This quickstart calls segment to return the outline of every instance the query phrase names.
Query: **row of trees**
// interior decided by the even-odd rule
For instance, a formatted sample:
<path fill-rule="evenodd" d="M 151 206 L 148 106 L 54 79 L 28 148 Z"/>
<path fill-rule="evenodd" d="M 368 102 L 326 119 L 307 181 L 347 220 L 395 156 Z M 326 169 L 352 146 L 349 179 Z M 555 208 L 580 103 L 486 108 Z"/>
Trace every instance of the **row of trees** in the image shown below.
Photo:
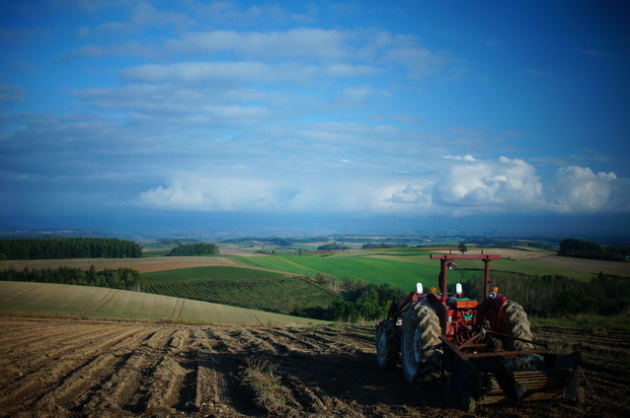
<path fill-rule="evenodd" d="M 342 292 L 343 298 L 335 301 L 329 306 L 306 308 L 297 308 L 290 313 L 293 315 L 333 321 L 342 321 L 355 322 L 361 319 L 366 320 L 378 320 L 386 317 L 389 309 L 390 303 L 393 299 L 399 300 L 409 293 L 398 287 L 392 287 L 387 283 L 379 285 L 370 283 L 360 282 L 361 286 L 350 291 L 346 291 Z M 357 286 L 357 280 L 352 279 L 352 286 Z"/>
<path fill-rule="evenodd" d="M 583 258 L 620 261 L 625 260 L 628 255 L 630 255 L 630 246 L 619 245 L 604 247 L 596 243 L 572 238 L 568 238 L 561 241 L 559 246 L 558 255 Z"/>
<path fill-rule="evenodd" d="M 145 280 L 141 273 L 136 270 L 127 268 L 111 269 L 107 269 L 97 272 L 93 264 L 87 272 L 78 268 L 62 267 L 55 269 L 28 270 L 30 269 L 25 268 L 21 271 L 17 271 L 13 269 L 5 270 L 0 270 L 0 280 L 5 281 L 33 282 L 76 285 L 102 287 L 126 290 L 133 290 L 140 291 L 145 288 Z"/>
<path fill-rule="evenodd" d="M 86 258 L 142 258 L 142 249 L 138 244 L 132 241 L 109 238 L 30 238 L 28 239 L 0 239 L 0 259 L 16 260 L 43 259 Z"/>
<path fill-rule="evenodd" d="M 331 243 L 325 244 L 318 246 L 317 250 L 320 251 L 334 251 L 345 250 L 349 249 L 349 247 L 341 244 L 338 244 L 337 242 L 333 242 Z"/>
<path fill-rule="evenodd" d="M 191 244 L 183 245 L 174 248 L 169 252 L 168 256 L 192 256 L 211 255 L 215 255 L 219 254 L 219 250 L 217 246 L 213 244 L 203 243 L 199 243 L 195 244 Z"/>
<path fill-rule="evenodd" d="M 603 315 L 615 315 L 630 309 L 630 278 L 605 274 L 600 272 L 597 276 L 592 277 L 590 281 L 586 282 L 560 275 L 526 276 L 527 275 L 493 273 L 493 284 L 499 287 L 500 293 L 521 304 L 528 313 L 544 317 L 562 316 L 567 314 L 592 313 Z M 468 284 L 477 294 L 481 295 L 483 287 L 483 279 L 481 275 L 471 279 Z"/>
<path fill-rule="evenodd" d="M 408 244 L 404 243 L 379 242 L 381 243 L 366 243 L 362 245 L 362 249 L 371 249 L 386 248 L 384 249 L 391 248 L 409 248 Z"/>
<path fill-rule="evenodd" d="M 522 304 L 527 312 L 542 317 L 551 317 L 582 313 L 593 313 L 601 315 L 614 315 L 630 310 L 630 278 L 600 273 L 587 282 L 560 275 L 529 276 L 520 274 L 495 272 L 493 276 L 493 284 L 499 287 L 501 293 L 510 299 Z M 377 285 L 346 277 L 341 279 L 320 272 L 314 279 L 319 284 L 339 292 L 343 297 L 327 306 L 306 308 L 297 308 L 290 313 L 294 315 L 334 321 L 378 320 L 386 317 L 392 299 L 399 300 L 409 294 L 404 289 L 387 284 Z M 483 278 L 481 274 L 469 280 L 464 287 L 471 289 L 475 295 L 481 295 L 483 290 Z"/>

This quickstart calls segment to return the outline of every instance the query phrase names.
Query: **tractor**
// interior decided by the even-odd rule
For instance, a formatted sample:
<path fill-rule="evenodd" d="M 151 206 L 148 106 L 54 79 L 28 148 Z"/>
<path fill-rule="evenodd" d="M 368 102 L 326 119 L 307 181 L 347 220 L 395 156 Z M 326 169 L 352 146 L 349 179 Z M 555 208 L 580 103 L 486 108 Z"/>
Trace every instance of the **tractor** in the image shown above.
<path fill-rule="evenodd" d="M 504 297 L 496 287 L 490 288 L 490 261 L 502 258 L 498 255 L 468 254 L 432 254 L 430 258 L 440 260 L 439 288 L 425 292 L 421 283 L 417 284 L 415 290 L 399 301 L 393 300 L 387 318 L 377 323 L 376 336 L 377 363 L 383 369 L 396 369 L 401 363 L 405 378 L 410 383 L 423 382 L 441 378 L 462 409 L 473 413 L 475 406 L 510 401 L 537 400 L 562 397 L 569 402 L 580 402 L 584 396 L 581 385 L 580 352 L 574 352 L 567 355 L 551 354 L 546 342 L 533 340 L 528 317 L 521 305 Z M 448 293 L 448 271 L 456 266 L 455 262 L 460 259 L 478 259 L 484 262 L 483 301 L 473 300 L 470 289 L 465 289 L 461 283 L 455 284 L 454 292 Z"/>

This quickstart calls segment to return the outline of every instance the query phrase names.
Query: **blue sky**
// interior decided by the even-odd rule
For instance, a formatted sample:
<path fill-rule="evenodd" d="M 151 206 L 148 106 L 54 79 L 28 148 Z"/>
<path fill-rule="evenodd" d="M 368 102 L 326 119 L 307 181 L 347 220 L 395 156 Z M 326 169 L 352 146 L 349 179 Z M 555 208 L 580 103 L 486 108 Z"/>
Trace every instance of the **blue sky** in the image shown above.
<path fill-rule="evenodd" d="M 630 233 L 630 3 L 623 1 L 456 1 L 256 2 L 206 1 L 44 0 L 40 1 L 0 1 L 0 223 L 2 229 L 47 228 L 162 228 L 224 231 L 257 226 L 278 232 L 300 227 L 343 232 L 344 226 L 367 231 L 386 227 L 425 230 L 452 225 L 472 233 L 488 229 L 488 222 L 532 232 L 545 230 L 549 220 L 569 234 L 577 224 L 598 233 L 598 219 L 620 234 Z"/>

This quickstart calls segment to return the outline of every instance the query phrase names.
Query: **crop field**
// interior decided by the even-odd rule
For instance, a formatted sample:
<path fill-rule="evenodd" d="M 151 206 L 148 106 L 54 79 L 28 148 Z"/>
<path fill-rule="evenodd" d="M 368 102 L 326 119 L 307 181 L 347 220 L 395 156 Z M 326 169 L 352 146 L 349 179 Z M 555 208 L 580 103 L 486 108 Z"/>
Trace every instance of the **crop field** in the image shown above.
<path fill-rule="evenodd" d="M 124 268 L 131 268 L 143 273 L 184 268 L 203 266 L 226 265 L 235 265 L 236 262 L 226 257 L 216 256 L 178 256 L 176 257 L 126 258 L 104 258 L 82 259 L 57 259 L 35 260 L 9 260 L 5 262 L 4 268 L 8 269 L 21 270 L 26 267 L 30 269 L 44 269 L 48 268 L 55 269 L 61 266 L 77 268 L 88 270 L 93 264 L 97 270 Z"/>
<path fill-rule="evenodd" d="M 331 274 L 341 279 L 346 276 L 377 284 L 387 283 L 395 287 L 409 288 L 414 286 L 420 279 L 428 285 L 437 285 L 437 276 L 439 272 L 439 265 L 435 262 L 431 265 L 425 265 L 412 261 L 417 257 L 429 257 L 425 255 L 413 257 L 401 256 L 399 260 L 392 256 L 388 258 L 380 259 L 372 253 L 365 255 L 360 252 L 353 255 L 335 256 L 324 257 L 316 255 L 274 255 L 265 257 L 245 258 L 238 260 L 249 265 L 270 268 L 279 268 L 280 265 L 291 266 L 294 272 L 314 274 L 320 272 Z"/>
<path fill-rule="evenodd" d="M 253 257 L 243 256 L 229 256 L 230 259 L 237 263 L 255 267 L 268 269 L 278 271 L 282 271 L 294 274 L 313 275 L 321 271 L 310 267 L 300 262 L 302 256 L 295 256 L 299 259 L 295 260 L 291 256 L 283 255 L 266 255 L 264 256 Z"/>
<path fill-rule="evenodd" d="M 286 276 L 286 273 L 281 273 L 264 270 L 230 266 L 208 266 L 204 267 L 195 267 L 173 270 L 168 270 L 157 272 L 145 273 L 144 276 L 148 282 L 173 282 L 188 281 L 211 280 L 233 280 L 256 279 L 267 279 L 280 278 Z"/>
<path fill-rule="evenodd" d="M 534 329 L 535 338 L 548 340 L 559 350 L 577 346 L 583 351 L 583 367 L 586 379 L 586 399 L 582 405 L 571 405 L 558 400 L 482 406 L 472 415 L 460 410 L 439 381 L 411 385 L 405 382 L 401 368 L 385 372 L 375 365 L 374 330 L 372 326 L 255 327 L 231 325 L 160 325 L 112 322 L 26 319 L 0 319 L 0 411 L 2 416 L 23 418 L 66 417 L 106 418 L 123 417 L 283 417 L 304 418 L 337 417 L 369 418 L 376 417 L 519 417 L 524 416 L 565 417 L 622 417 L 630 415 L 630 364 L 626 355 L 630 344 L 630 332 L 597 333 L 559 328 Z"/>
<path fill-rule="evenodd" d="M 426 286 L 436 286 L 439 272 L 439 261 L 430 259 L 429 254 L 395 250 L 348 251 L 327 256 L 315 255 L 270 255 L 262 257 L 228 257 L 234 261 L 255 267 L 286 271 L 301 274 L 312 274 L 323 272 L 342 278 L 346 276 L 377 284 L 386 283 L 406 289 L 420 281 Z M 490 266 L 492 271 L 511 272 L 530 275 L 561 275 L 587 281 L 600 271 L 610 274 L 618 274 L 630 277 L 630 263 L 580 259 L 550 255 L 548 251 L 537 251 L 495 249 L 485 250 L 486 254 L 499 254 L 505 258 L 493 261 Z M 458 269 L 451 272 L 450 276 L 458 280 L 464 280 L 482 274 L 484 266 L 480 260 L 457 260 Z M 480 249 L 466 253 L 470 254 L 481 253 Z"/>
<path fill-rule="evenodd" d="M 267 279 L 241 278 L 188 281 L 151 282 L 147 288 L 147 292 L 161 295 L 174 296 L 244 307 L 248 308 L 281 312 L 289 312 L 298 307 L 312 307 L 329 305 L 335 300 L 340 298 L 338 294 L 301 277 L 283 277 Z M 207 267 L 214 270 L 214 267 Z"/>
<path fill-rule="evenodd" d="M 308 324 L 318 321 L 266 312 L 244 309 L 230 306 L 172 297 L 113 289 L 55 284 L 15 282 L 0 282 L 0 313 L 15 315 L 73 315 L 85 318 L 108 318 L 117 319 L 182 321 L 216 323 L 267 324 Z"/>
<path fill-rule="evenodd" d="M 594 275 L 601 271 L 607 274 L 610 274 L 630 277 L 630 261 L 623 262 L 599 260 L 594 260 L 555 256 L 546 256 L 536 260 L 537 263 L 548 268 L 560 268 L 577 270 Z"/>

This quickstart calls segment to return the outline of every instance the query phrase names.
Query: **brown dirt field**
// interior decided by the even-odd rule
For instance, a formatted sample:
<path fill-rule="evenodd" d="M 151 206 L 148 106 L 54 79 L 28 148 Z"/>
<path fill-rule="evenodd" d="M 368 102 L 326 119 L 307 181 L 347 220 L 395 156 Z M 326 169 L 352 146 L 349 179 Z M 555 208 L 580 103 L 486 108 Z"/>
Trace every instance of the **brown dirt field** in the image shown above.
<path fill-rule="evenodd" d="M 177 269 L 194 267 L 217 266 L 229 266 L 265 270 L 265 269 L 239 264 L 235 261 L 228 258 L 220 257 L 208 257 L 198 256 L 196 257 L 182 256 L 180 257 L 164 257 L 136 258 L 122 259 L 118 258 L 112 259 L 64 259 L 42 260 L 15 260 L 7 261 L 5 268 L 8 269 L 12 268 L 18 271 L 23 270 L 25 266 L 31 269 L 43 269 L 50 268 L 55 269 L 62 266 L 77 268 L 88 270 L 92 264 L 98 270 L 124 268 L 129 268 L 137 270 L 142 273 L 146 273 Z"/>
<path fill-rule="evenodd" d="M 587 380 L 585 404 L 571 405 L 558 401 L 533 402 L 514 405 L 480 406 L 473 415 L 459 410 L 438 384 L 412 385 L 405 383 L 401 370 L 383 372 L 375 365 L 374 330 L 371 326 L 326 326 L 303 328 L 171 325 L 55 320 L 1 319 L 0 324 L 0 416 L 25 418 L 44 417 L 112 417 L 131 416 L 172 417 L 179 416 L 202 417 L 453 417 L 536 416 L 555 417 L 630 416 L 630 361 L 626 355 L 630 346 L 630 332 L 595 333 L 568 329 L 534 329 L 536 338 L 548 339 L 564 350 L 580 349 L 583 353 L 583 366 Z M 256 362 L 272 365 L 267 374 L 268 383 L 256 394 L 243 378 Z"/>
<path fill-rule="evenodd" d="M 507 258 L 520 261 L 539 259 L 550 255 L 550 252 L 537 250 L 532 250 L 512 248 L 487 248 L 481 249 L 469 248 L 466 253 L 467 255 L 474 254 L 486 254 L 501 255 L 502 258 Z M 436 250 L 437 253 L 448 253 L 449 251 L 442 250 L 438 251 Z M 456 251 L 453 251 L 453 254 L 460 253 Z"/>
<path fill-rule="evenodd" d="M 225 255 L 233 255 L 249 257 L 265 256 L 265 254 L 248 251 L 241 250 L 238 246 L 234 245 L 225 244 L 221 244 L 219 247 L 220 254 Z"/>
<path fill-rule="evenodd" d="M 601 271 L 605 273 L 623 276 L 630 276 L 630 262 L 607 261 L 601 260 L 594 260 L 571 257 L 565 257 L 554 255 L 549 255 L 536 259 L 534 262 L 553 267 L 567 268 L 570 269 L 595 274 L 597 274 Z"/>

